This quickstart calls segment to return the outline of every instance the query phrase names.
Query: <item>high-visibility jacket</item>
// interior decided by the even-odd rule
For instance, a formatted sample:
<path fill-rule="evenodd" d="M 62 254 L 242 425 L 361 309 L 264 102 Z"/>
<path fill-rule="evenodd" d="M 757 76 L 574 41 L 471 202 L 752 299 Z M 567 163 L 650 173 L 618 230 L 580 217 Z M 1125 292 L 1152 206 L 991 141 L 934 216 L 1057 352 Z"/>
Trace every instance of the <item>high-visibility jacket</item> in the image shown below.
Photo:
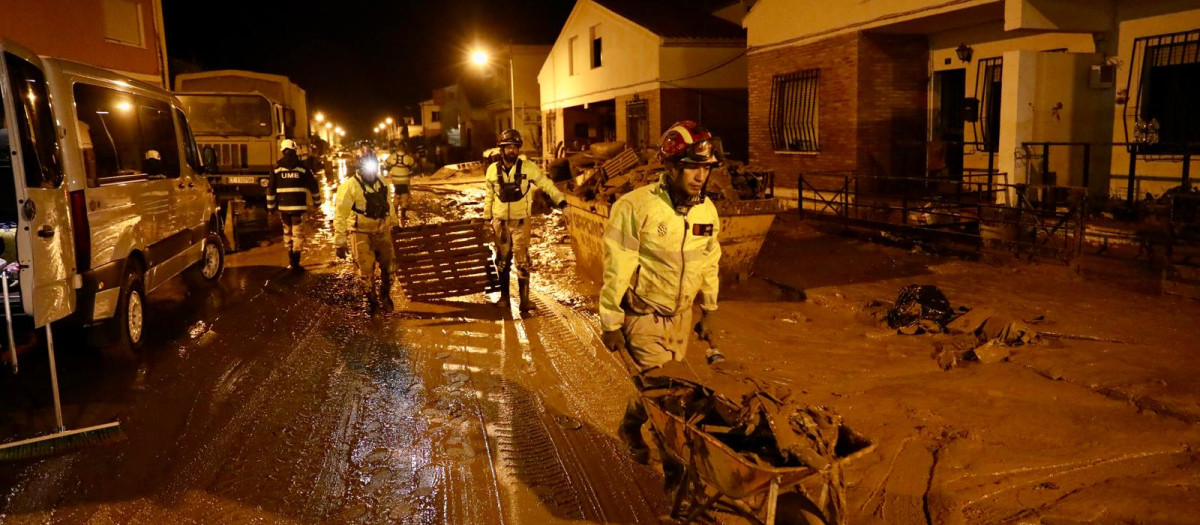
<path fill-rule="evenodd" d="M 517 162 L 506 170 L 502 168 L 500 162 L 493 163 L 487 168 L 485 176 L 486 188 L 486 197 L 484 209 L 484 218 L 489 220 L 493 218 L 508 220 L 526 219 L 530 214 L 533 187 L 543 190 L 556 203 L 562 203 L 566 198 L 536 164 L 520 156 Z M 504 202 L 505 196 L 520 196 L 511 202 Z"/>
<path fill-rule="evenodd" d="M 317 181 L 311 170 L 298 159 L 290 161 L 286 157 L 279 161 L 269 179 L 267 189 L 267 209 L 272 210 L 278 209 L 281 213 L 290 214 L 306 213 L 310 201 L 320 201 L 320 194 Z"/>
<path fill-rule="evenodd" d="M 334 228 L 336 245 L 346 245 L 347 232 L 377 233 L 386 231 L 396 224 L 394 215 L 391 211 L 390 186 L 379 177 L 372 183 L 365 182 L 360 175 L 356 174 L 339 185 L 335 202 Z"/>
<path fill-rule="evenodd" d="M 673 316 L 692 306 L 698 292 L 702 292 L 701 309 L 708 311 L 716 310 L 719 285 L 718 268 L 721 250 L 717 240 L 720 230 L 720 221 L 715 207 L 709 199 L 681 214 L 671 202 L 665 182 L 661 178 L 659 183 L 637 188 L 618 199 L 611 208 L 604 236 L 604 271 L 599 303 L 601 326 L 606 331 L 619 329 L 624 321 L 626 306 L 635 313 Z"/>
<path fill-rule="evenodd" d="M 393 152 L 384 162 L 383 167 L 388 177 L 388 183 L 395 185 L 409 185 L 412 172 L 416 162 L 412 156 L 405 153 Z"/>

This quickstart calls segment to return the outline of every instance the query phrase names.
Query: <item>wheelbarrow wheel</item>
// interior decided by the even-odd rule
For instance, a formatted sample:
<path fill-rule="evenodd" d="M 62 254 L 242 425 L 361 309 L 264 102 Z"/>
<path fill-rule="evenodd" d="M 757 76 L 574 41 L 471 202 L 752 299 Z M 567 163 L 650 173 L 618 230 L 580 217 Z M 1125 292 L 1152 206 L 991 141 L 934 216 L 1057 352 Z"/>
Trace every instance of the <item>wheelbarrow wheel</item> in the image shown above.
<path fill-rule="evenodd" d="M 799 492 L 789 491 L 780 494 L 777 501 L 775 525 L 782 525 L 833 525 L 823 517 L 823 512 L 808 498 Z"/>

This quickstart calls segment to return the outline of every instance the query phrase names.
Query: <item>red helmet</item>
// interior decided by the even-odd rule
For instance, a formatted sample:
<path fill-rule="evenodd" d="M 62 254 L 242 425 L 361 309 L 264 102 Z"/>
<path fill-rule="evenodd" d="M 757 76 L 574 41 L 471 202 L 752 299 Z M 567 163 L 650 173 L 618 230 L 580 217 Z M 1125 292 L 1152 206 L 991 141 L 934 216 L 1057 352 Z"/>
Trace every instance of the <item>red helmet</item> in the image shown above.
<path fill-rule="evenodd" d="M 694 121 L 686 120 L 675 123 L 664 134 L 661 140 L 658 154 L 660 161 L 710 165 L 719 163 L 716 150 L 715 137 L 705 128 Z"/>

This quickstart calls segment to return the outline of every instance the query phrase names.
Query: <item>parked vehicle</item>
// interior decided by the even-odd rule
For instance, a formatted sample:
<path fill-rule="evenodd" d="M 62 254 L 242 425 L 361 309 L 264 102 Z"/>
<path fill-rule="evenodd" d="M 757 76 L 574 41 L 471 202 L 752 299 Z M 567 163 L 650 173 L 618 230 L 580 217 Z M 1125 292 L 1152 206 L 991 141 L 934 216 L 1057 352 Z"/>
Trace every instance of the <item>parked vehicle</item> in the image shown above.
<path fill-rule="evenodd" d="M 190 117 L 200 146 L 204 150 L 211 148 L 218 168 L 207 175 L 216 190 L 221 208 L 225 235 L 230 249 L 235 250 L 239 248 L 239 237 L 248 232 L 266 229 L 268 221 L 266 210 L 265 190 L 269 176 L 279 156 L 281 141 L 288 139 L 296 141 L 301 159 L 307 159 L 309 152 L 309 126 L 305 91 L 284 76 L 236 70 L 221 70 L 209 72 L 181 74 L 176 77 L 176 94 Z"/>
<path fill-rule="evenodd" d="M 70 317 L 82 325 L 96 327 L 108 355 L 126 358 L 143 345 L 145 295 L 186 270 L 193 284 L 210 283 L 220 278 L 224 264 L 215 196 L 205 177 L 183 105 L 166 91 L 103 69 L 58 59 L 41 57 L 8 40 L 0 40 L 0 84 L 3 97 L 0 131 L 0 226 L 16 240 L 14 258 L 20 262 L 19 279 L 9 290 L 14 316 L 30 316 L 35 327 Z"/>

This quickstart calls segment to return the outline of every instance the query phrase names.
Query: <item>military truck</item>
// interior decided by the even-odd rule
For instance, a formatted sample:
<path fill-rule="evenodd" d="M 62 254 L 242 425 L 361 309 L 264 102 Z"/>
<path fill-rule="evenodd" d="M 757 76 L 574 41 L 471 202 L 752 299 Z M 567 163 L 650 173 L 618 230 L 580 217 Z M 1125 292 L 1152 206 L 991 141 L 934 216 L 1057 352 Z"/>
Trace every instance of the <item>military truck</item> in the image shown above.
<path fill-rule="evenodd" d="M 185 107 L 199 146 L 206 154 L 205 165 L 216 164 L 216 171 L 205 172 L 217 193 L 221 208 L 226 245 L 232 252 L 242 246 L 247 235 L 268 229 L 265 194 L 269 175 L 279 155 L 279 144 L 286 139 L 296 140 L 301 158 L 307 158 L 309 146 L 309 125 L 305 91 L 284 76 L 237 70 L 220 70 L 210 72 L 179 74 L 175 82 L 176 96 Z"/>

